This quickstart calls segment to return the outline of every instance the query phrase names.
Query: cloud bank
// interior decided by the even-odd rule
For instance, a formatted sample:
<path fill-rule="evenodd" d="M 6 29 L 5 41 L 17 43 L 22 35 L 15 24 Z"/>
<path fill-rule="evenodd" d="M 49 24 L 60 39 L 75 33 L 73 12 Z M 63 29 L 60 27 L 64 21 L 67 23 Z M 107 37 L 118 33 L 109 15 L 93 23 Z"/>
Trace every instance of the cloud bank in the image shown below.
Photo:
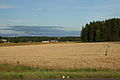
<path fill-rule="evenodd" d="M 70 31 L 62 30 L 63 27 L 59 26 L 8 26 L 8 28 L 6 28 L 2 29 L 4 28 L 0 29 L 1 34 L 0 32 L 1 37 L 2 36 L 45 36 L 54 37 L 69 36 L 79 36 L 80 35 L 80 31 Z"/>

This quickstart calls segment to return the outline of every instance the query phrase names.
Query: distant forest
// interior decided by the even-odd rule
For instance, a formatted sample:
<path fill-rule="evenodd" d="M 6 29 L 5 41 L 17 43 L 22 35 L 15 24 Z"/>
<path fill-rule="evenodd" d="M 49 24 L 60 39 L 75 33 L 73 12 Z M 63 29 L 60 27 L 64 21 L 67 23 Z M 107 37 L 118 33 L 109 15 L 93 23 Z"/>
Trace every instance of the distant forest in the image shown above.
<path fill-rule="evenodd" d="M 98 21 L 94 22 L 96 21 L 90 22 L 90 23 L 85 25 L 85 26 L 82 27 L 81 34 L 81 40 L 84 42 L 99 42 L 114 41 L 120 41 L 120 18 L 111 18 L 113 19 L 109 19 L 104 21 Z"/>
<path fill-rule="evenodd" d="M 22 37 L 1 37 L 2 39 L 6 39 L 7 41 L 15 43 L 26 42 L 38 42 L 47 41 L 56 40 L 60 42 L 65 41 L 80 41 L 80 37 L 43 37 L 45 36 L 41 37 L 35 36 L 33 37 L 29 36 L 26 36 Z"/>

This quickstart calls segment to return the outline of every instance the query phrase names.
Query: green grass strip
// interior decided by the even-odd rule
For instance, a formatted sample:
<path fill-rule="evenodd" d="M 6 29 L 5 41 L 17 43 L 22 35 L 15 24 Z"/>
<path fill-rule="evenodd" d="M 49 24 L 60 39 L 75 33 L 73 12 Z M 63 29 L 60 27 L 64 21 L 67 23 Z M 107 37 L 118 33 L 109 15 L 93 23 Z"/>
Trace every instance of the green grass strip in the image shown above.
<path fill-rule="evenodd" d="M 120 71 L 114 70 L 108 70 L 102 69 L 104 70 L 100 69 L 102 70 L 92 69 L 81 69 L 65 70 L 56 70 L 48 69 L 34 68 L 26 66 L 13 66 L 6 64 L 0 64 L 0 79 L 41 79 L 56 78 L 62 78 L 62 76 L 66 76 L 65 77 L 69 76 L 71 78 L 120 78 Z"/>

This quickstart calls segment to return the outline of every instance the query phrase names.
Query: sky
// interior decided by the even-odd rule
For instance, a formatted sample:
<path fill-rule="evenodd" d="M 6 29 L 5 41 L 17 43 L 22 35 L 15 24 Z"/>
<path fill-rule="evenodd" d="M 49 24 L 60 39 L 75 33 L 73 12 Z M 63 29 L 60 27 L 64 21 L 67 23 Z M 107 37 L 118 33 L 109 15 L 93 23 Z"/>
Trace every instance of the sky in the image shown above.
<path fill-rule="evenodd" d="M 99 21 L 108 19 L 113 18 L 120 18 L 120 0 L 0 0 L 0 35 L 5 36 L 79 36 L 80 34 L 81 27 L 90 22 L 91 21 Z"/>

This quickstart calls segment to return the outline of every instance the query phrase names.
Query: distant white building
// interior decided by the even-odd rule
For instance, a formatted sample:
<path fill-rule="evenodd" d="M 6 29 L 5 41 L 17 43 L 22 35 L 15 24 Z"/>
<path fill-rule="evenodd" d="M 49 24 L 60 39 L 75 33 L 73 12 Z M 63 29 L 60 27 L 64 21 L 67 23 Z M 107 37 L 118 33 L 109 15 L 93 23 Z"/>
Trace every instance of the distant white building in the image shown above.
<path fill-rule="evenodd" d="M 5 39 L 0 39 L 0 43 L 6 43 L 9 42 Z"/>
<path fill-rule="evenodd" d="M 49 43 L 49 41 L 42 41 L 42 43 Z"/>
<path fill-rule="evenodd" d="M 58 40 L 50 40 L 50 42 L 55 43 L 53 42 L 58 42 Z"/>

